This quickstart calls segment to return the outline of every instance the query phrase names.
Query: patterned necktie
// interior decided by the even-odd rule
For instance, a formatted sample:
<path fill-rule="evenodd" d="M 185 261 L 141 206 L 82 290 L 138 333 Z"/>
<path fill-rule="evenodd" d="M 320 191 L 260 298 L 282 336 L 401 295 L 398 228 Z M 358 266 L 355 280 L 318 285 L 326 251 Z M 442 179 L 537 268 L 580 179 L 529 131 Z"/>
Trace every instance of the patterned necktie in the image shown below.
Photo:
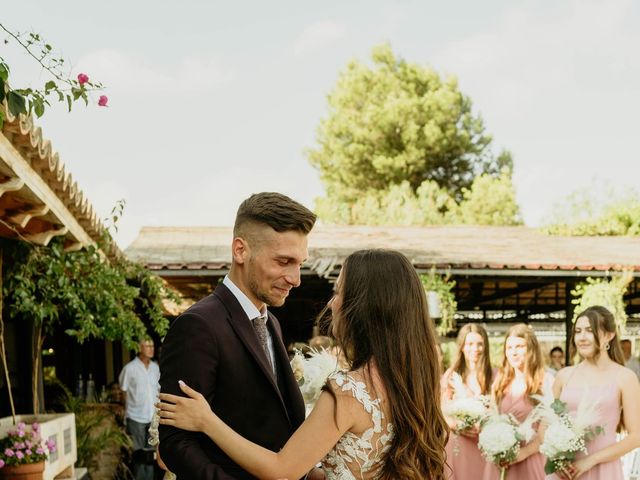
<path fill-rule="evenodd" d="M 252 322 L 258 339 L 266 356 L 266 358 L 274 376 L 275 376 L 275 373 L 271 359 L 271 357 L 268 346 L 268 330 L 266 325 L 267 319 L 267 315 L 254 318 Z"/>

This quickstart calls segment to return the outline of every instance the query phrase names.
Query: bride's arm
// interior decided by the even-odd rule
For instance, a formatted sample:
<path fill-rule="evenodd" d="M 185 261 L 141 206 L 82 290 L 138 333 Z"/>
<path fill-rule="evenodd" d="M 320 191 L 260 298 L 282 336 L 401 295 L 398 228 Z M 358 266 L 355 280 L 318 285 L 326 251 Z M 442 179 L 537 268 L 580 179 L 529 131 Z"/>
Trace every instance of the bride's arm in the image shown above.
<path fill-rule="evenodd" d="M 187 430 L 204 432 L 236 463 L 252 475 L 261 479 L 299 478 L 303 476 L 334 447 L 343 434 L 353 426 L 354 422 L 350 399 L 334 389 L 336 400 L 327 392 L 323 392 L 310 415 L 292 436 L 281 450 L 276 453 L 246 439 L 234 431 L 212 412 L 209 405 L 202 395 L 182 383 L 179 388 L 189 397 L 182 397 L 166 394 L 160 394 L 161 424 L 170 425 Z"/>

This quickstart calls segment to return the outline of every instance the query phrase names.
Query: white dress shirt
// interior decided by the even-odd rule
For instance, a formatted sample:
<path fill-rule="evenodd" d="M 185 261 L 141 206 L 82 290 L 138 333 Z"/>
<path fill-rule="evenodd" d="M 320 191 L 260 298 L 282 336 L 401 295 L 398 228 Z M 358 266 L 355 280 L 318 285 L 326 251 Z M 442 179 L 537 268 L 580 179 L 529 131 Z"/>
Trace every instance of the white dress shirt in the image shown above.
<path fill-rule="evenodd" d="M 625 361 L 625 366 L 633 371 L 640 380 L 640 361 L 635 357 L 631 356 L 628 360 Z"/>
<path fill-rule="evenodd" d="M 126 392 L 126 409 L 125 416 L 136 422 L 145 424 L 151 422 L 155 408 L 154 404 L 158 401 L 160 372 L 158 364 L 151 360 L 147 368 L 137 355 L 133 360 L 125 365 L 119 377 L 120 389 Z"/>
<path fill-rule="evenodd" d="M 255 318 L 267 316 L 267 309 L 265 305 L 262 313 L 245 294 L 230 280 L 228 276 L 225 276 L 222 283 L 227 287 L 236 298 L 242 307 L 250 322 Z M 267 329 L 267 345 L 269 352 L 271 362 L 274 372 L 274 377 L 276 374 L 276 366 L 274 349 L 272 336 L 270 331 Z"/>

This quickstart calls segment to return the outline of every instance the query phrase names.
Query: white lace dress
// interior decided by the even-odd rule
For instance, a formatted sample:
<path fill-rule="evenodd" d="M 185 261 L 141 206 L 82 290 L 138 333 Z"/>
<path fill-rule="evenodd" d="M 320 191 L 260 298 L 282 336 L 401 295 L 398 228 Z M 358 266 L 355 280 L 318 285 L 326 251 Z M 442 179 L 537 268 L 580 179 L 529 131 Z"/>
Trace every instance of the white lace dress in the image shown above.
<path fill-rule="evenodd" d="M 327 455 L 321 463 L 328 480 L 371 480 L 376 478 L 375 468 L 385 452 L 389 449 L 393 436 L 393 428 L 391 423 L 387 421 L 380 407 L 380 398 L 372 399 L 367 390 L 366 384 L 363 379 L 353 372 L 335 372 L 328 377 L 335 385 L 336 389 L 351 394 L 371 416 L 372 424 L 367 430 L 357 435 L 351 432 L 346 432 L 331 451 Z"/>

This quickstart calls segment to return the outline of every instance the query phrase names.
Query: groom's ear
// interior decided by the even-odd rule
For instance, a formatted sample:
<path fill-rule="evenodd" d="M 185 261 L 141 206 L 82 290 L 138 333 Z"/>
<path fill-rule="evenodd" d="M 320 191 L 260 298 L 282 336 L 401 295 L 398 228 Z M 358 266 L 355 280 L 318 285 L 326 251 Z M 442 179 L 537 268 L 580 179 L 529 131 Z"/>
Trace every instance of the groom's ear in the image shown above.
<path fill-rule="evenodd" d="M 233 239 L 232 244 L 232 255 L 234 263 L 242 265 L 246 262 L 249 256 L 249 246 L 247 242 L 244 238 L 238 236 Z"/>

